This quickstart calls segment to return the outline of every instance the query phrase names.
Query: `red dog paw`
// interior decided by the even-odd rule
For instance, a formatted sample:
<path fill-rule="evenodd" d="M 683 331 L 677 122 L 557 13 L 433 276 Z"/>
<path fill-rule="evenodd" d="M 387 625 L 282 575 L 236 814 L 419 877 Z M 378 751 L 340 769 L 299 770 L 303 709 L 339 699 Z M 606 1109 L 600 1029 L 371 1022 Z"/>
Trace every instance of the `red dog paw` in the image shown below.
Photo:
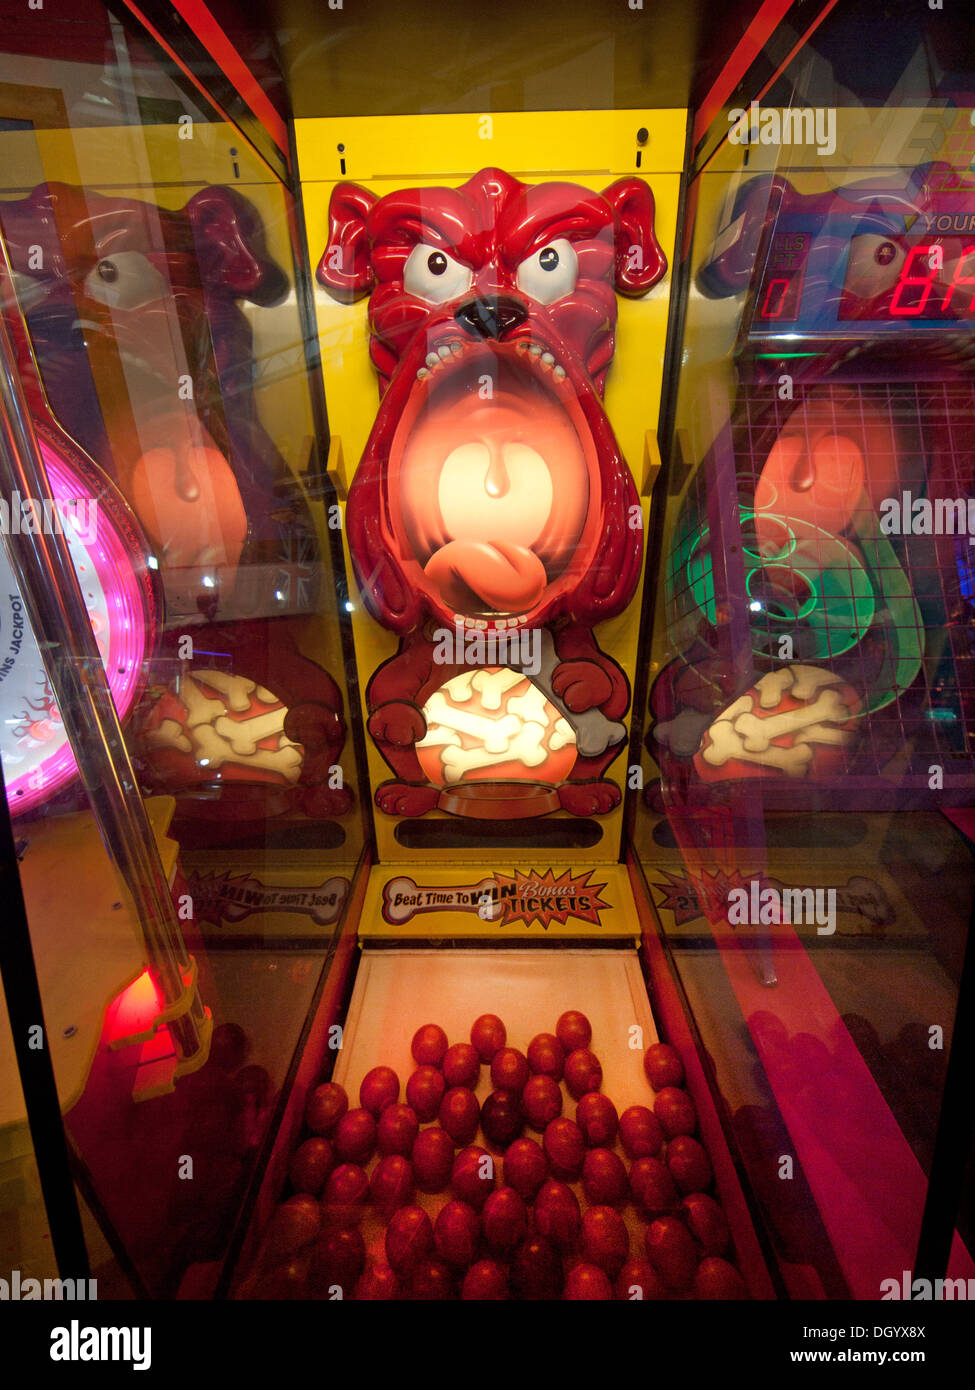
<path fill-rule="evenodd" d="M 609 677 L 602 667 L 591 661 L 580 660 L 565 662 L 559 665 L 553 674 L 552 683 L 553 692 L 563 701 L 568 709 L 575 713 L 580 713 L 593 708 L 599 707 L 609 699 L 613 688 Z"/>
<path fill-rule="evenodd" d="M 394 701 L 377 708 L 370 717 L 368 723 L 369 732 L 378 743 L 386 742 L 402 747 L 410 747 L 423 738 L 426 732 L 426 724 L 422 714 L 416 707 L 405 702 Z"/>
<path fill-rule="evenodd" d="M 607 780 L 601 780 L 590 782 L 578 783 L 568 782 L 559 788 L 559 799 L 561 808 L 573 815 L 584 816 L 605 814 L 615 808 L 621 801 L 621 790 L 612 782 Z"/>
<path fill-rule="evenodd" d="M 436 808 L 439 798 L 439 790 L 428 786 L 394 781 L 390 781 L 380 785 L 375 794 L 375 799 L 377 807 L 387 814 L 401 816 L 421 816 Z"/>

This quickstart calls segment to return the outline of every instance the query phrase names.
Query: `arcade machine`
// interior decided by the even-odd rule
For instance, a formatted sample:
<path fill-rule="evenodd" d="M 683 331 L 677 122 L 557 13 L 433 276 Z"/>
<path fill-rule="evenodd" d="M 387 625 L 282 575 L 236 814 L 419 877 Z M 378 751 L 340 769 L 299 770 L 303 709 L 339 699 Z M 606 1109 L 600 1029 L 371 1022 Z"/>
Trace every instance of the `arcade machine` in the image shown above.
<path fill-rule="evenodd" d="M 2 757 L 7 805 L 45 1036 L 77 1194 L 63 1186 L 40 1151 L 46 1123 L 23 1067 L 46 1047 L 24 1024 L 31 1000 L 11 992 L 1 1022 L 3 1221 L 26 1275 L 53 1276 L 50 1239 L 62 1271 L 86 1258 L 105 1295 L 168 1296 L 193 1266 L 218 1271 L 261 1167 L 260 1157 L 348 898 L 363 841 L 338 612 L 343 581 L 294 298 L 297 267 L 291 192 L 199 90 L 190 95 L 167 76 L 143 34 L 90 5 L 82 51 L 58 40 L 59 25 L 10 37 L 75 59 L 45 62 L 43 91 L 5 63 L 0 220 L 4 374 Z"/>
<path fill-rule="evenodd" d="M 330 463 L 344 510 L 350 593 L 375 830 L 375 854 L 358 928 L 359 961 L 346 1016 L 333 1035 L 335 1066 L 310 1089 L 282 1193 L 240 1297 L 609 1299 L 747 1297 L 741 1265 L 750 1260 L 757 1294 L 766 1278 L 745 1218 L 736 1252 L 722 1205 L 744 1210 L 730 1164 L 716 1179 L 678 1054 L 660 1040 L 636 951 L 639 925 L 620 848 L 649 491 L 659 465 L 655 434 L 684 132 L 683 111 L 559 112 L 556 139 L 551 121 L 526 114 L 299 120 L 296 133 L 308 243 L 316 264 L 316 311 L 331 432 Z"/>
<path fill-rule="evenodd" d="M 835 112 L 838 149 L 875 142 L 861 169 L 760 143 L 759 117 L 749 110 L 728 115 L 736 139 L 701 174 L 686 330 L 695 360 L 693 385 L 679 402 L 655 601 L 644 761 L 645 785 L 632 829 L 646 906 L 651 907 L 714 1072 L 732 1142 L 766 1209 L 770 1237 L 792 1296 L 878 1298 L 892 1274 L 916 1269 L 926 1188 L 935 1160 L 972 903 L 973 679 L 971 378 L 972 150 L 969 112 L 944 111 L 924 163 L 904 162 L 863 110 Z M 723 304 L 722 332 L 734 342 L 720 366 L 704 366 Z M 951 1245 L 951 1275 L 969 1278 L 971 1266 L 961 1235 Z M 929 116 L 924 110 L 901 113 L 905 150 Z M 796 1188 L 786 1196 L 776 1169 L 784 1160 Z M 780 122 L 803 112 L 766 108 Z"/>

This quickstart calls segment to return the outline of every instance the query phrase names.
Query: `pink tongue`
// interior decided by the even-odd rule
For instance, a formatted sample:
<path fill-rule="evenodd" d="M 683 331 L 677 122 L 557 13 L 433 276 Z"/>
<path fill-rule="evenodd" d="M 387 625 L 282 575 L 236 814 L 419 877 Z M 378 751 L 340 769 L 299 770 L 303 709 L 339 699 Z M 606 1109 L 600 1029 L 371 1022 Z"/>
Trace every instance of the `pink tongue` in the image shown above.
<path fill-rule="evenodd" d="M 492 543 L 469 540 L 456 540 L 448 543 L 434 554 L 425 567 L 425 574 L 437 585 L 445 602 L 456 611 L 463 612 L 470 607 L 471 593 L 482 602 L 484 610 L 512 614 L 526 613 L 540 598 L 548 581 L 544 567 L 538 556 L 526 548 L 501 541 Z"/>

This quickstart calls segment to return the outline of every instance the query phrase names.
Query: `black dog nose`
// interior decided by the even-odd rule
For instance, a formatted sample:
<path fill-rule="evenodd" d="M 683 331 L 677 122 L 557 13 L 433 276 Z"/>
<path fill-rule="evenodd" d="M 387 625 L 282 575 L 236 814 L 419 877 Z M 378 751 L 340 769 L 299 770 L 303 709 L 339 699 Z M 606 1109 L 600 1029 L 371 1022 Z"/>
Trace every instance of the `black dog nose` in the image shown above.
<path fill-rule="evenodd" d="M 524 322 L 528 315 L 527 307 L 514 298 L 499 296 L 495 297 L 479 297 L 465 302 L 455 311 L 455 318 L 467 334 L 472 337 L 500 339 L 506 332 Z"/>

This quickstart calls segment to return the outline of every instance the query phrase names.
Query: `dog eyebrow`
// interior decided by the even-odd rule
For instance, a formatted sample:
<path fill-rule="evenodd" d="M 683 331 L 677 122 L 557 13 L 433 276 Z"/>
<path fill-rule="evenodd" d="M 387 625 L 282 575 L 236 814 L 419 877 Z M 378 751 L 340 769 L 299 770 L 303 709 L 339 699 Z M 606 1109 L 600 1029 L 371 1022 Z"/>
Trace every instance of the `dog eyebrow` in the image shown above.
<path fill-rule="evenodd" d="M 613 216 L 596 192 L 565 184 L 552 184 L 529 187 L 524 195 L 504 209 L 499 220 L 498 241 L 503 256 L 509 264 L 515 264 L 553 240 L 563 238 L 573 242 L 596 239 L 613 233 Z"/>
<path fill-rule="evenodd" d="M 475 253 L 475 230 L 469 223 L 470 210 L 452 189 L 412 189 L 388 195 L 377 204 L 370 215 L 369 238 L 378 243 L 409 245 L 429 242 L 470 261 Z"/>

